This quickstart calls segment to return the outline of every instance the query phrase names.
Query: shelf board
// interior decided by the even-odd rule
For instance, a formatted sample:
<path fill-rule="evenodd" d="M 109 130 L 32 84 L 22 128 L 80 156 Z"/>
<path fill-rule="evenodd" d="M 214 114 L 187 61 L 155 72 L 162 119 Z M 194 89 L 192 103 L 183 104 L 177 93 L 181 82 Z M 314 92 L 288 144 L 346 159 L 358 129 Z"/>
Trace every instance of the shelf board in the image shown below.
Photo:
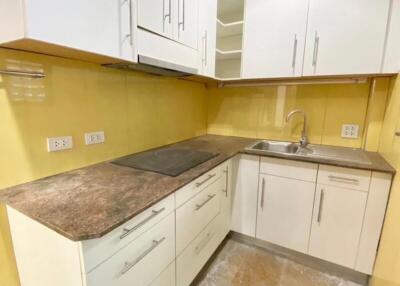
<path fill-rule="evenodd" d="M 216 49 L 216 56 L 217 60 L 223 60 L 238 59 L 241 57 L 242 51 L 243 50 L 233 50 L 225 51 L 218 49 Z"/>
<path fill-rule="evenodd" d="M 217 37 L 227 37 L 239 35 L 243 34 L 243 21 L 240 21 L 225 23 L 218 19 L 217 20 Z"/>

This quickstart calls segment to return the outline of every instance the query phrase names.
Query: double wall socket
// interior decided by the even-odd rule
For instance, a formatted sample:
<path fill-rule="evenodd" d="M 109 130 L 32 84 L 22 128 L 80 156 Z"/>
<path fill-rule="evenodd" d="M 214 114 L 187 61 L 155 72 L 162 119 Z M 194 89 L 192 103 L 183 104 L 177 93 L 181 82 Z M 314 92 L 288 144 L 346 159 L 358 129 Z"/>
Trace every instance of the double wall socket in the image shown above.
<path fill-rule="evenodd" d="M 86 145 L 98 144 L 106 142 L 105 141 L 105 136 L 104 131 L 98 131 L 100 132 L 85 133 L 85 141 Z"/>
<path fill-rule="evenodd" d="M 351 124 L 345 124 L 341 126 L 343 127 L 342 128 L 341 137 L 344 138 L 351 138 L 355 139 L 359 137 L 359 125 Z"/>
<path fill-rule="evenodd" d="M 73 145 L 73 143 L 72 136 L 64 136 L 66 137 L 61 137 L 47 138 L 47 148 L 48 152 L 52 152 L 64 150 L 68 149 L 72 149 Z"/>

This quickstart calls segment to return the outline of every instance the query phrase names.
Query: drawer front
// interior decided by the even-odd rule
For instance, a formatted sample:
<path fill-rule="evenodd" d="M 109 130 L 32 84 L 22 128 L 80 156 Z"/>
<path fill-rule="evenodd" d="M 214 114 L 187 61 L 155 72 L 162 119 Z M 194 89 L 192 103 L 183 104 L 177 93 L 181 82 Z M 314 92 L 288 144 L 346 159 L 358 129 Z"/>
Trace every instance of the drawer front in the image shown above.
<path fill-rule="evenodd" d="M 149 285 L 152 286 L 175 286 L 176 284 L 176 279 L 175 268 L 176 270 L 175 263 L 175 259 L 154 281 Z"/>
<path fill-rule="evenodd" d="M 346 168 L 324 165 L 320 165 L 318 173 L 318 184 L 324 184 L 338 187 L 347 188 L 363 191 L 368 191 L 369 189 L 371 175 L 371 171 L 361 170 L 356 169 Z"/>
<path fill-rule="evenodd" d="M 176 263 L 177 286 L 188 286 L 193 280 L 217 248 L 221 242 L 221 229 L 223 222 L 222 218 L 218 215 L 189 245 L 177 258 Z"/>
<path fill-rule="evenodd" d="M 88 273 L 98 265 L 110 257 L 120 249 L 128 244 L 133 240 L 159 222 L 169 214 L 175 210 L 175 203 L 174 194 L 170 196 L 136 216 L 128 222 L 119 227 L 103 237 L 99 239 L 90 240 L 82 242 L 82 246 L 86 273 Z"/>
<path fill-rule="evenodd" d="M 266 157 L 261 157 L 260 169 L 260 173 L 296 179 L 305 181 L 316 182 L 317 172 L 318 168 L 318 164 L 296 161 L 292 160 L 288 160 Z"/>
<path fill-rule="evenodd" d="M 176 219 L 177 239 L 176 243 L 177 253 L 178 254 L 203 230 L 206 226 L 220 211 L 220 201 L 223 187 L 225 182 L 223 177 L 222 177 L 206 188 L 185 204 L 176 210 Z"/>
<path fill-rule="evenodd" d="M 192 182 L 182 188 L 176 192 L 176 206 L 178 207 L 185 203 L 201 191 L 212 183 L 216 181 L 223 173 L 223 168 L 224 164 L 221 164 L 208 172 L 204 174 Z"/>
<path fill-rule="evenodd" d="M 158 224 L 140 236 L 118 252 L 108 260 L 99 266 L 86 276 L 88 286 L 121 286 L 144 285 L 148 285 L 153 281 L 174 261 L 175 255 L 175 234 L 174 221 L 175 223 L 174 213 L 171 213 Z"/>

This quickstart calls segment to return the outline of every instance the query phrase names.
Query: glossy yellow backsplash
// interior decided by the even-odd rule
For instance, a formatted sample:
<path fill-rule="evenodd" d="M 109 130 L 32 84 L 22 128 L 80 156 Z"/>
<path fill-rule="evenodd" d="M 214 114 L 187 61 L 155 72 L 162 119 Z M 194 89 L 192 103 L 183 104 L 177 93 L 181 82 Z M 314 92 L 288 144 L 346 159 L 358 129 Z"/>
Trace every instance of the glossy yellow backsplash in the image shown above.
<path fill-rule="evenodd" d="M 299 108 L 305 110 L 308 116 L 309 124 L 308 137 L 312 143 L 353 147 L 363 147 L 363 132 L 365 127 L 371 83 L 361 84 L 310 85 L 270 87 L 257 87 L 251 88 L 247 87 L 223 88 L 225 89 L 215 88 L 210 90 L 208 98 L 208 133 L 271 139 L 298 141 L 302 127 L 302 117 L 293 118 L 293 122 L 285 123 L 285 117 L 291 110 Z M 341 125 L 346 124 L 358 124 L 360 128 L 360 139 L 341 139 Z M 375 118 L 379 116 L 374 114 Z"/>
<path fill-rule="evenodd" d="M 205 89 L 203 85 L 184 81 L 115 70 L 77 61 L 0 49 L 0 68 L 26 68 L 45 71 L 45 80 L 33 80 L 8 77 L 0 77 L 0 131 L 2 135 L 0 142 L 0 189 L 17 184 L 158 146 L 207 133 L 298 141 L 302 121 L 297 116 L 290 125 L 285 123 L 285 116 L 293 108 L 305 109 L 309 118 L 309 133 L 311 142 L 316 143 L 357 147 L 364 147 L 375 151 L 378 147 L 385 107 L 389 79 L 382 79 L 364 84 L 318 85 L 281 87 Z M 0 207 L 0 285 L 19 286 L 4 207 Z M 74 149 L 57 153 L 46 153 L 45 137 L 72 135 L 74 140 Z M 105 130 L 106 144 L 85 146 L 83 136 L 85 132 Z M 342 123 L 360 124 L 360 139 L 341 139 L 340 134 Z M 390 125 L 385 124 L 384 131 Z"/>
<path fill-rule="evenodd" d="M 397 173 L 393 183 L 384 226 L 382 238 L 379 249 L 378 256 L 372 281 L 372 286 L 400 286 L 400 229 L 399 225 L 400 211 L 400 177 Z M 395 132 L 400 130 L 400 75 L 397 80 L 393 82 L 393 88 L 388 102 L 387 109 L 382 129 L 379 151 L 392 166 L 400 173 L 400 137 L 395 136 Z"/>
<path fill-rule="evenodd" d="M 0 69 L 28 67 L 37 70 L 43 69 L 46 75 L 45 80 L 32 80 L 13 77 L 0 76 L 0 189 L 6 187 L 132 153 L 204 134 L 206 130 L 206 91 L 203 85 L 180 80 L 151 76 L 130 72 L 124 72 L 86 63 L 0 49 Z M 4 207 L 0 207 L 0 286 L 17 286 L 18 283 Z M 74 149 L 57 153 L 47 153 L 45 137 L 72 135 L 74 140 Z M 84 132 L 105 130 L 106 144 L 84 146 Z"/>

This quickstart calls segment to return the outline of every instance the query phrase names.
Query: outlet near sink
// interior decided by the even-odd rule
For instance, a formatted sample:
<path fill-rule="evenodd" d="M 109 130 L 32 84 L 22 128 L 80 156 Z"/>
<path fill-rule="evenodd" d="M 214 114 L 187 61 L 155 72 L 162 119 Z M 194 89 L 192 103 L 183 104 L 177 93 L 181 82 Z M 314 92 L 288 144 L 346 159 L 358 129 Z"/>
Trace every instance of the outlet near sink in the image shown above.
<path fill-rule="evenodd" d="M 47 138 L 47 148 L 48 152 L 52 152 L 64 150 L 68 149 L 72 149 L 73 145 L 73 143 L 72 136 L 66 136 L 62 137 L 59 137 Z"/>

